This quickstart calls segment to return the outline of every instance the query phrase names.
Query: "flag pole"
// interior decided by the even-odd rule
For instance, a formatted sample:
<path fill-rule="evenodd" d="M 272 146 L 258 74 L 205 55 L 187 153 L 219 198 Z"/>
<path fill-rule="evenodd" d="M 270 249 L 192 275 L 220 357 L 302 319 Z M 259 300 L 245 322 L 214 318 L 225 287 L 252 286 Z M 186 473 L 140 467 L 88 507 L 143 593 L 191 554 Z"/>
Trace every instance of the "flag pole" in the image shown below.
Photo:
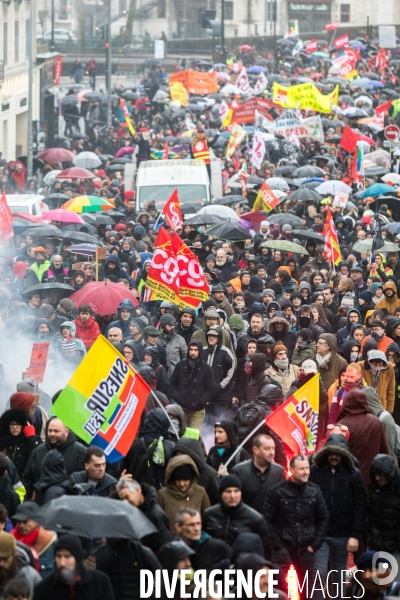
<path fill-rule="evenodd" d="M 160 212 L 157 218 L 156 222 L 154 226 L 154 230 L 156 230 L 156 228 L 160 219 L 162 218 L 160 217 L 164 217 L 164 215 L 163 211 L 160 211 Z"/>
<path fill-rule="evenodd" d="M 179 439 L 180 437 L 175 427 L 175 426 L 162 403 L 152 390 L 150 392 L 160 407 L 164 412 L 167 417 L 170 424 L 177 438 Z"/>
<path fill-rule="evenodd" d="M 254 434 L 256 432 L 264 425 L 266 424 L 264 418 L 248 435 L 235 450 L 225 464 L 225 467 L 229 466 L 228 465 L 236 455 L 242 448 L 244 445 Z"/>

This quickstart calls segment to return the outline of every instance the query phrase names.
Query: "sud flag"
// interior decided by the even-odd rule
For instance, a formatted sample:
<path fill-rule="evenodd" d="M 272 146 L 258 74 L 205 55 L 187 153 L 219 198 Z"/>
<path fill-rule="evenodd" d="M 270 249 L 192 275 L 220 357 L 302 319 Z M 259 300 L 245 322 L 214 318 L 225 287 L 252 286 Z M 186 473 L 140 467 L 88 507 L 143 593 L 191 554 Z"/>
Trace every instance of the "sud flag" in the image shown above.
<path fill-rule="evenodd" d="M 319 411 L 319 374 L 317 374 L 300 388 L 280 406 L 266 418 L 265 424 L 281 438 L 285 445 L 289 455 L 295 456 L 300 454 L 307 455 L 315 452 L 317 440 Z"/>
<path fill-rule="evenodd" d="M 182 225 L 183 221 L 178 192 L 176 189 L 173 193 L 165 205 L 163 211 L 165 219 L 169 227 L 173 229 Z"/>
<path fill-rule="evenodd" d="M 139 427 L 140 421 L 150 390 L 149 386 L 110 342 L 101 335 L 96 340 L 73 374 L 71 378 L 58 397 L 51 411 L 57 417 L 86 444 L 99 446 L 103 449 L 108 462 L 113 463 L 123 459 L 132 445 Z"/>
<path fill-rule="evenodd" d="M 6 245 L 14 236 L 14 231 L 12 227 L 13 216 L 7 203 L 6 198 L 5 191 L 3 190 L 0 202 L 0 240 Z"/>
<path fill-rule="evenodd" d="M 329 205 L 328 206 L 325 223 L 324 232 L 325 239 L 324 252 L 325 257 L 332 262 L 332 264 L 337 266 L 342 259 L 337 234 L 336 228 L 333 221 L 332 216 L 331 209 Z"/>
<path fill-rule="evenodd" d="M 124 115 L 124 117 L 130 132 L 134 136 L 136 132 L 132 124 L 130 117 L 129 112 L 125 104 L 123 99 L 120 97 L 119 104 L 122 111 Z"/>

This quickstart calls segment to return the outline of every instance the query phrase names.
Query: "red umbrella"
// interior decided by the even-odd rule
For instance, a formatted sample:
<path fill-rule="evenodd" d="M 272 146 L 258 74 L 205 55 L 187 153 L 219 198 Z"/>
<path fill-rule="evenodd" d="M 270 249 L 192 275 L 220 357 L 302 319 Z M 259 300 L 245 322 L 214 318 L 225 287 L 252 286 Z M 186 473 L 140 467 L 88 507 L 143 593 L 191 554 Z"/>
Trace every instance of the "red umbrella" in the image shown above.
<path fill-rule="evenodd" d="M 241 45 L 240 47 L 239 45 L 239 50 L 242 51 L 252 51 L 254 48 L 252 46 L 248 45 Z"/>
<path fill-rule="evenodd" d="M 265 213 L 258 212 L 254 212 L 252 211 L 239 216 L 241 217 L 240 218 L 251 222 L 253 226 L 253 229 L 258 233 L 260 230 L 260 225 L 261 221 L 265 221 L 268 219 L 268 215 Z"/>
<path fill-rule="evenodd" d="M 75 156 L 70 150 L 62 148 L 50 148 L 41 153 L 36 157 L 43 160 L 51 162 L 72 162 Z"/>
<path fill-rule="evenodd" d="M 103 316 L 115 314 L 121 301 L 127 299 L 131 301 L 134 306 L 138 306 L 139 302 L 134 294 L 126 287 L 117 283 L 107 282 L 91 282 L 75 293 L 70 297 L 77 307 L 83 304 L 91 304 L 98 315 Z"/>
<path fill-rule="evenodd" d="M 125 154 L 130 154 L 134 152 L 135 148 L 132 146 L 126 146 L 128 147 L 123 147 L 118 150 L 115 155 L 116 158 L 118 158 L 124 155 Z"/>
<path fill-rule="evenodd" d="M 80 167 L 72 167 L 63 170 L 57 175 L 57 179 L 89 179 L 94 178 L 94 174 L 88 170 L 84 168 Z"/>

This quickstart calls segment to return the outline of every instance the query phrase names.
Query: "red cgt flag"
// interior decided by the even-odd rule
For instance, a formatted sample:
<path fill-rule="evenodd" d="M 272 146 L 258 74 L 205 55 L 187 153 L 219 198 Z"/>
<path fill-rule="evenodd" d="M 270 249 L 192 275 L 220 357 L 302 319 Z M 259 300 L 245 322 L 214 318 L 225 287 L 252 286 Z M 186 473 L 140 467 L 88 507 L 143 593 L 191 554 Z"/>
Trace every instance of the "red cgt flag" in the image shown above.
<path fill-rule="evenodd" d="M 355 151 L 357 142 L 362 140 L 366 142 L 371 145 L 376 145 L 376 143 L 373 139 L 353 130 L 347 124 L 343 131 L 342 137 L 340 141 L 340 146 L 348 152 L 352 153 Z"/>
<path fill-rule="evenodd" d="M 167 223 L 170 228 L 173 229 L 182 225 L 183 221 L 179 198 L 177 189 L 175 190 L 165 205 L 163 212 Z"/>
<path fill-rule="evenodd" d="M 317 49 L 317 38 L 310 40 L 305 48 L 305 51 L 308 53 L 312 53 L 316 51 Z"/>
<path fill-rule="evenodd" d="M 3 190 L 0 202 L 0 241 L 6 244 L 14 237 L 14 231 L 12 227 L 13 217 L 9 207 L 6 200 L 6 196 L 4 190 Z"/>
<path fill-rule="evenodd" d="M 329 205 L 328 206 L 325 223 L 324 235 L 325 235 L 324 255 L 327 259 L 331 261 L 333 265 L 337 265 L 342 259 L 336 229 L 332 217 L 331 209 Z"/>
<path fill-rule="evenodd" d="M 329 23 L 324 26 L 324 30 L 329 31 L 336 31 L 338 27 L 338 22 L 331 22 L 333 23 Z"/>
<path fill-rule="evenodd" d="M 188 247 L 179 236 L 175 232 L 172 236 L 172 248 L 179 267 L 179 276 L 175 282 L 179 291 L 180 299 L 189 305 L 198 305 L 202 302 L 208 301 L 210 288 L 207 282 L 206 277 L 200 264 L 198 258 Z"/>
<path fill-rule="evenodd" d="M 349 42 L 349 38 L 348 34 L 345 34 L 339 37 L 334 40 L 334 45 L 337 49 L 345 47 L 348 43 Z"/>

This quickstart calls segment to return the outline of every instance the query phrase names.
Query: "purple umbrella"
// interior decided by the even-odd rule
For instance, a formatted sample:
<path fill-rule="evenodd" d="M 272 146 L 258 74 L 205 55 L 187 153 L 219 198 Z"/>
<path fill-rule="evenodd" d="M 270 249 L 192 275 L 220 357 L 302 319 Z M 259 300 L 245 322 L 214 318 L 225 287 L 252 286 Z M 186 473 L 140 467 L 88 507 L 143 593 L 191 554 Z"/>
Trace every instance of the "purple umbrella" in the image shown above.
<path fill-rule="evenodd" d="M 134 152 L 135 148 L 131 146 L 128 146 L 126 147 L 121 148 L 116 152 L 115 157 L 117 158 L 122 156 L 126 154 L 131 154 Z"/>
<path fill-rule="evenodd" d="M 249 232 L 253 227 L 253 225 L 250 221 L 243 219 L 239 219 L 238 223 L 246 230 Z"/>

